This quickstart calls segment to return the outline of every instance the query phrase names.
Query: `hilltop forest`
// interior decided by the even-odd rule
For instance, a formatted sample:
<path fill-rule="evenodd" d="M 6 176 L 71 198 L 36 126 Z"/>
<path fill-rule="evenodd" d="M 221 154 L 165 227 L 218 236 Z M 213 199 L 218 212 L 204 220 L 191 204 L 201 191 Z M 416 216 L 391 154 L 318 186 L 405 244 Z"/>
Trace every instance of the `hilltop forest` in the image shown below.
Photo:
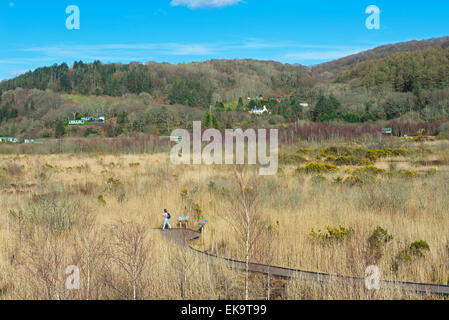
<path fill-rule="evenodd" d="M 395 120 L 406 120 L 445 123 L 449 118 L 449 43 L 445 37 L 437 40 L 399 44 L 397 49 L 392 45 L 311 68 L 268 61 L 244 60 L 213 60 L 205 62 L 184 64 L 151 63 L 111 64 L 75 62 L 71 67 L 64 63 L 34 70 L 12 79 L 0 82 L 0 134 L 38 138 L 53 137 L 58 126 L 59 134 L 79 136 L 99 135 L 114 136 L 136 132 L 151 133 L 169 133 L 172 129 L 180 126 L 188 128 L 193 120 L 204 120 L 206 126 L 220 128 L 259 126 L 274 126 L 296 122 L 300 120 L 314 122 L 360 123 Z M 80 114 L 107 117 L 110 121 L 103 129 L 87 128 L 64 130 L 60 124 Z M 249 115 L 248 110 L 266 105 L 270 114 L 257 117 Z"/>

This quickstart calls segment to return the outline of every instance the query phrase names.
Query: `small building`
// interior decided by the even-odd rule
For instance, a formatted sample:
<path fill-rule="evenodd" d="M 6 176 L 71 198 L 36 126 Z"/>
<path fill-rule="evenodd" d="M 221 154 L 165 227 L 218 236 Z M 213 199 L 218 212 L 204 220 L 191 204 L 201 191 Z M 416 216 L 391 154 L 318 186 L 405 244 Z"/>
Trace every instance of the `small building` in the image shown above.
<path fill-rule="evenodd" d="M 69 125 L 83 125 L 85 124 L 85 120 L 69 120 L 68 126 Z"/>
<path fill-rule="evenodd" d="M 106 119 L 104 116 L 96 117 L 89 116 L 85 116 L 80 119 L 73 120 L 69 120 L 68 123 L 69 126 L 76 125 L 102 125 L 106 124 Z"/>
<path fill-rule="evenodd" d="M 24 139 L 24 143 L 27 144 L 32 144 L 36 143 L 36 140 L 34 139 Z"/>
<path fill-rule="evenodd" d="M 256 108 L 249 111 L 250 114 L 261 115 L 265 113 L 265 112 L 268 113 L 268 110 L 266 106 L 264 104 L 263 108 Z"/>
<path fill-rule="evenodd" d="M 307 103 L 300 103 L 300 106 L 303 107 L 309 107 L 309 104 Z"/>
<path fill-rule="evenodd" d="M 100 125 L 105 124 L 106 124 L 106 122 L 105 117 L 100 117 L 96 118 L 96 124 Z"/>
<path fill-rule="evenodd" d="M 19 142 L 19 140 L 17 138 L 13 137 L 0 137 L 0 143 L 13 143 L 15 144 Z"/>

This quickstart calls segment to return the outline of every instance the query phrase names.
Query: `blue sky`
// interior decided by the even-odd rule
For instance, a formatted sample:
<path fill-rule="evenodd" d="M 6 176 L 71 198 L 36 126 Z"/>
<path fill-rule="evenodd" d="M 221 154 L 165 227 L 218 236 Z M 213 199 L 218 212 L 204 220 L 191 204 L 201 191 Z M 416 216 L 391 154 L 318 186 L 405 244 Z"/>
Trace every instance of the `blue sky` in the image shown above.
<path fill-rule="evenodd" d="M 249 58 L 312 65 L 342 57 L 384 44 L 437 37 L 449 35 L 449 1 L 443 0 L 410 1 L 400 0 L 346 0 L 342 1 L 260 0 L 102 0 L 39 0 L 0 0 L 0 79 L 11 78 L 28 70 L 57 63 L 65 62 L 71 65 L 74 60 L 111 62 L 152 61 L 177 63 L 215 59 Z M 364 24 L 368 16 L 364 11 L 370 4 L 380 7 L 381 30 L 368 30 Z M 66 29 L 66 8 L 71 4 L 80 8 L 80 30 L 70 30 Z"/>

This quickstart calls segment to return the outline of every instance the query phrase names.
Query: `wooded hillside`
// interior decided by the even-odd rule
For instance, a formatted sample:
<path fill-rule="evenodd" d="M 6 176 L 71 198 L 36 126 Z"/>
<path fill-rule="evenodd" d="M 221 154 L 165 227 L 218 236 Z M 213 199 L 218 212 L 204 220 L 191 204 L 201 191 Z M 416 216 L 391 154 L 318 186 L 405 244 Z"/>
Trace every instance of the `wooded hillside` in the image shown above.
<path fill-rule="evenodd" d="M 387 83 L 391 84 L 394 91 L 399 92 L 417 92 L 423 89 L 441 89 L 449 86 L 449 44 L 443 48 L 437 48 L 423 51 L 399 53 L 395 54 L 383 59 L 368 61 L 364 62 L 353 68 L 338 75 L 337 82 L 346 82 L 352 80 L 356 80 L 359 84 L 369 88 L 375 86 Z"/>
<path fill-rule="evenodd" d="M 81 61 L 75 63 L 71 68 L 65 63 L 48 67 L 40 68 L 22 75 L 14 79 L 2 82 L 0 86 L 4 91 L 19 88 L 38 89 L 42 90 L 49 89 L 56 92 L 90 95 L 122 96 L 128 93 L 134 94 L 147 93 L 151 95 L 155 101 L 169 103 L 182 103 L 187 105 L 208 107 L 210 103 L 217 101 L 227 102 L 236 100 L 240 97 L 261 95 L 260 94 L 276 96 L 287 94 L 302 86 L 312 87 L 315 81 L 309 69 L 301 66 L 286 65 L 275 62 L 248 60 L 213 60 L 208 62 L 183 64 L 152 63 L 142 64 L 137 63 L 125 64 L 103 64 L 97 61 L 91 64 L 86 64 Z"/>
<path fill-rule="evenodd" d="M 321 64 L 314 67 L 313 71 L 321 75 L 328 72 L 327 77 L 330 77 L 336 75 L 341 72 L 352 68 L 362 62 L 372 60 L 381 59 L 396 53 L 407 52 L 411 52 L 443 47 L 448 45 L 449 41 L 449 37 L 434 38 L 420 41 L 413 40 L 413 41 L 385 45 L 353 55 Z"/>

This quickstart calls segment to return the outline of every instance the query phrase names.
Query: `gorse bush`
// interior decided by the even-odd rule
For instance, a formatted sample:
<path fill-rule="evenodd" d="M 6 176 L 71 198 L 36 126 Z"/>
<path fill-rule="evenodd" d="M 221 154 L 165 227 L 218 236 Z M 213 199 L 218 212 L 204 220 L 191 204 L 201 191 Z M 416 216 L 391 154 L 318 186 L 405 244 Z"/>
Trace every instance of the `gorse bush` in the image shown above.
<path fill-rule="evenodd" d="M 106 202 L 103 195 L 99 195 L 97 198 L 100 204 L 102 205 L 106 205 Z"/>
<path fill-rule="evenodd" d="M 314 151 L 312 149 L 308 148 L 301 148 L 295 153 L 299 153 L 310 154 Z"/>
<path fill-rule="evenodd" d="M 360 177 L 361 176 L 352 175 L 344 179 L 343 183 L 351 187 L 358 186 L 362 186 L 365 184 L 365 180 Z"/>
<path fill-rule="evenodd" d="M 338 172 L 338 167 L 334 165 L 321 163 L 313 162 L 305 165 L 305 167 L 301 167 L 296 169 L 297 172 L 300 173 L 312 174 L 315 173 L 331 173 Z"/>
<path fill-rule="evenodd" d="M 333 162 L 338 165 L 373 165 L 375 161 L 380 159 L 389 157 L 394 156 L 407 156 L 411 154 L 411 151 L 403 148 L 397 148 L 373 149 L 369 149 L 361 147 L 339 147 L 334 146 L 326 148 L 321 148 L 317 154 L 317 159 L 326 159 L 326 161 Z"/>
<path fill-rule="evenodd" d="M 356 158 L 352 156 L 340 156 L 336 158 L 335 163 L 335 164 L 340 166 L 345 165 L 358 165 L 360 164 L 362 160 L 358 158 Z"/>
<path fill-rule="evenodd" d="M 362 165 L 373 165 L 374 163 L 370 160 L 367 158 L 360 158 L 352 156 L 336 156 L 330 155 L 326 157 L 325 161 L 330 162 L 336 165 L 340 166 L 349 165 L 353 165 L 357 166 Z"/>
<path fill-rule="evenodd" d="M 396 272 L 399 270 L 400 266 L 404 263 L 409 263 L 416 259 L 422 259 L 426 257 L 426 253 L 430 251 L 430 247 L 428 243 L 424 240 L 419 240 L 411 243 L 409 247 L 400 251 L 396 257 L 392 265 L 392 270 Z"/>
<path fill-rule="evenodd" d="M 138 162 L 134 162 L 136 163 L 130 163 L 129 166 L 132 167 L 139 167 L 140 165 L 140 163 Z"/>
<path fill-rule="evenodd" d="M 392 153 L 393 153 L 394 156 L 406 156 L 410 154 L 410 150 L 409 150 L 402 148 L 396 148 L 398 149 L 394 149 Z"/>
<path fill-rule="evenodd" d="M 376 260 L 380 259 L 383 256 L 384 252 L 383 252 L 385 245 L 393 239 L 393 235 L 389 234 L 387 230 L 379 226 L 373 231 L 373 232 L 368 239 L 368 245 L 370 249 Z"/>
<path fill-rule="evenodd" d="M 401 173 L 402 176 L 408 178 L 413 178 L 417 176 L 419 174 L 415 171 L 411 170 L 402 170 Z"/>
<path fill-rule="evenodd" d="M 381 169 L 371 165 L 372 166 L 361 167 L 363 168 L 358 168 L 352 172 L 356 175 L 375 175 L 373 176 L 379 175 L 385 173 L 385 169 Z"/>
<path fill-rule="evenodd" d="M 314 239 L 320 240 L 321 241 L 325 243 L 330 243 L 339 242 L 343 241 L 348 238 L 353 234 L 353 230 L 345 227 L 341 225 L 337 226 L 339 227 L 332 227 L 328 226 L 325 231 L 319 230 L 316 232 L 313 228 L 310 234 L 310 236 Z"/>
<path fill-rule="evenodd" d="M 122 202 L 126 200 L 126 196 L 125 185 L 118 179 L 116 179 L 112 177 L 110 177 L 107 181 L 107 186 L 105 191 L 107 191 L 111 193 L 116 196 L 118 201 Z"/>
<path fill-rule="evenodd" d="M 302 163 L 304 163 L 308 161 L 305 157 L 301 155 L 296 153 L 294 154 L 284 153 L 280 153 L 279 156 L 279 163 L 285 165 L 296 165 Z"/>
<path fill-rule="evenodd" d="M 425 253 L 425 252 L 430 251 L 430 247 L 428 243 L 424 240 L 414 241 L 410 246 L 410 251 L 413 256 L 422 257 L 424 257 Z"/>
<path fill-rule="evenodd" d="M 112 177 L 110 177 L 107 181 L 108 188 L 114 190 L 123 184 L 121 182 L 119 179 L 116 179 Z"/>

